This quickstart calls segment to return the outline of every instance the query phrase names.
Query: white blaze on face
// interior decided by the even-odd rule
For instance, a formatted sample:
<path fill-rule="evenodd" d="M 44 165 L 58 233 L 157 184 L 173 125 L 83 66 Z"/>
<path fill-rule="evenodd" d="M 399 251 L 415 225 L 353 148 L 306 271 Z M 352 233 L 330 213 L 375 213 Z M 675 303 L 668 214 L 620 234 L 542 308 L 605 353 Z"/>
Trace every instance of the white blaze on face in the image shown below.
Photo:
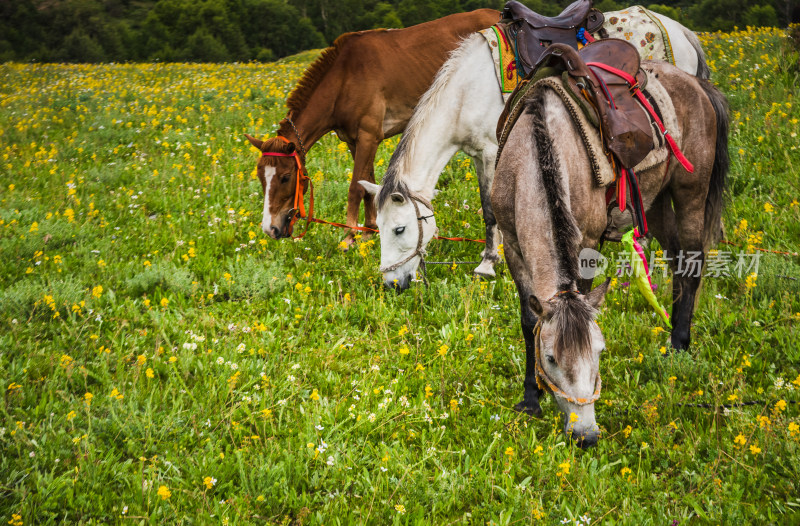
<path fill-rule="evenodd" d="M 271 225 L 271 215 L 269 211 L 269 199 L 270 185 L 277 168 L 268 165 L 264 170 L 264 175 L 266 183 L 265 189 L 262 222 L 261 226 L 264 233 L 268 233 Z"/>

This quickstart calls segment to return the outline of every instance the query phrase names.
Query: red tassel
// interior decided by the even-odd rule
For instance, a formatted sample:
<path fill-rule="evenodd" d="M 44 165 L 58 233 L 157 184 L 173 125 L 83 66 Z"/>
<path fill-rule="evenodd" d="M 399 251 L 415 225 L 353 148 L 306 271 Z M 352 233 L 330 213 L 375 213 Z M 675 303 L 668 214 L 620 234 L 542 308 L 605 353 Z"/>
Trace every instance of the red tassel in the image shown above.
<path fill-rule="evenodd" d="M 626 193 L 627 171 L 623 168 L 621 168 L 617 183 L 617 199 L 620 212 L 624 212 L 626 208 Z"/>

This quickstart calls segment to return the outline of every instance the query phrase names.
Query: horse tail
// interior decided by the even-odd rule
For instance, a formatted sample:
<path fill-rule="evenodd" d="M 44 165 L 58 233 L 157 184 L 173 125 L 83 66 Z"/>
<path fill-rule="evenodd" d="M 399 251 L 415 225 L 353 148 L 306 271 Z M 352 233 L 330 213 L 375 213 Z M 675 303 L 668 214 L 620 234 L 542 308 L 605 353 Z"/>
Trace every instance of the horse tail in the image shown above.
<path fill-rule="evenodd" d="M 695 76 L 701 79 L 707 80 L 710 79 L 711 72 L 706 60 L 706 55 L 698 37 L 695 32 L 683 26 L 683 31 L 687 39 L 697 54 L 697 61 L 698 59 L 697 70 Z"/>
<path fill-rule="evenodd" d="M 724 237 L 721 220 L 722 212 L 725 203 L 727 184 L 727 177 L 730 163 L 728 147 L 729 129 L 729 116 L 727 100 L 723 93 L 710 82 L 705 80 L 699 80 L 700 84 L 712 105 L 715 114 L 717 131 L 715 155 L 708 190 L 705 207 L 704 246 L 709 247 L 718 242 Z"/>

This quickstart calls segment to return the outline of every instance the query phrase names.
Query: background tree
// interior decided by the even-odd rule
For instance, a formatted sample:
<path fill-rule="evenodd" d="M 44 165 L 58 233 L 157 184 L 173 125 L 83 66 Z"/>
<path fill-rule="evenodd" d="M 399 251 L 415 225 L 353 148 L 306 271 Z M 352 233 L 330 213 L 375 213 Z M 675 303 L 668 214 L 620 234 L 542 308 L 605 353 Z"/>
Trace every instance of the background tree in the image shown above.
<path fill-rule="evenodd" d="M 454 13 L 486 7 L 502 9 L 503 0 L 0 0 L 0 61 L 63 61 L 76 62 L 174 60 L 189 61 L 272 60 L 307 49 L 324 47 L 346 32 L 377 28 L 395 28 L 406 27 Z M 799 0 L 705 0 L 661 0 L 649 7 L 696 30 L 730 30 L 735 27 L 784 25 L 800 21 Z M 551 16 L 560 12 L 570 0 L 522 0 L 532 10 Z M 630 4 L 621 0 L 596 0 L 595 6 L 604 11 L 618 10 Z"/>

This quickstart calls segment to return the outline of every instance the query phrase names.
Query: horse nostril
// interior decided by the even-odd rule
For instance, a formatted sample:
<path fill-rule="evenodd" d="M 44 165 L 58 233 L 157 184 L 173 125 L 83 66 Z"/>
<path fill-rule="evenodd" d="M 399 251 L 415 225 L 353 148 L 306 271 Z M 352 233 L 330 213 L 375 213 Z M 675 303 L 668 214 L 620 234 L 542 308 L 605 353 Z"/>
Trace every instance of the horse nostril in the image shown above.
<path fill-rule="evenodd" d="M 272 225 L 274 226 L 270 226 L 270 233 L 273 238 L 278 239 L 280 235 L 280 231 L 279 230 L 276 226 Z"/>

